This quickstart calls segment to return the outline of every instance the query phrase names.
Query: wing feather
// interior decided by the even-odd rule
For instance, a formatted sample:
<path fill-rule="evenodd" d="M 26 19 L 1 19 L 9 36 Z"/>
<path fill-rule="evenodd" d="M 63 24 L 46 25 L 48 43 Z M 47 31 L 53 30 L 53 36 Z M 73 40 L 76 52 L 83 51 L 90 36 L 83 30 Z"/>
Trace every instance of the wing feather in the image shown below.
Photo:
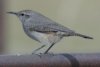
<path fill-rule="evenodd" d="M 47 24 L 43 25 L 44 24 L 40 25 L 36 25 L 33 27 L 28 29 L 31 31 L 35 31 L 44 33 L 49 32 L 65 32 L 66 34 L 70 34 L 74 32 L 75 31 L 71 30 L 68 28 L 58 24 Z"/>

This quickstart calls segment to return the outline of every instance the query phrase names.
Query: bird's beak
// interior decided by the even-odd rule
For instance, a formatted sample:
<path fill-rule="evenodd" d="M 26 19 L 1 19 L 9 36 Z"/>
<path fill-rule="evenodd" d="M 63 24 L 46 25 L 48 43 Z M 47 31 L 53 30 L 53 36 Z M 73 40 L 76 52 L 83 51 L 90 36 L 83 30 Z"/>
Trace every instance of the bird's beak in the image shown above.
<path fill-rule="evenodd" d="M 18 13 L 16 12 L 8 12 L 6 13 L 11 14 L 18 15 Z"/>

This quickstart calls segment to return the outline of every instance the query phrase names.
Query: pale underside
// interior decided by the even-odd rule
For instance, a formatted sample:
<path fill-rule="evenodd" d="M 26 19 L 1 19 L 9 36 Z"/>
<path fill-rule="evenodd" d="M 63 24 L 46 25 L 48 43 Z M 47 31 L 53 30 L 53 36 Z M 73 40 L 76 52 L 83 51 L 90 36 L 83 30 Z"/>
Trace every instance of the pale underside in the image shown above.
<path fill-rule="evenodd" d="M 32 31 L 29 33 L 34 36 L 42 45 L 49 45 L 54 44 L 61 40 L 62 37 L 57 35 L 53 33 L 51 33 L 47 34 L 38 32 Z"/>

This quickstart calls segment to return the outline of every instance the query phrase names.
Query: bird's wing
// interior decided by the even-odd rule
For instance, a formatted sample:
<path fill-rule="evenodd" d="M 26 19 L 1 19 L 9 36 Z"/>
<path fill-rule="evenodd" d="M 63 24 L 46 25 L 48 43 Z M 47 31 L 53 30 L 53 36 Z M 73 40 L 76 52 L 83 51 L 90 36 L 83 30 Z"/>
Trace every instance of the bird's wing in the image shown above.
<path fill-rule="evenodd" d="M 31 28 L 30 27 L 30 31 L 34 31 L 43 32 L 59 32 L 57 31 L 61 32 L 72 33 L 75 31 L 69 29 L 69 28 L 62 26 L 64 25 L 59 24 L 52 20 L 47 17 L 44 16 L 38 13 L 38 15 L 37 13 L 35 17 L 34 15 L 32 19 L 34 19 L 29 21 L 33 24 Z M 36 16 L 37 16 L 37 17 L 36 18 Z"/>
<path fill-rule="evenodd" d="M 71 30 L 70 29 L 59 24 L 53 23 L 51 24 L 40 24 L 36 25 L 33 27 L 29 28 L 30 31 L 35 31 L 43 33 L 50 32 L 65 32 L 66 34 L 70 34 L 74 32 L 75 31 Z"/>

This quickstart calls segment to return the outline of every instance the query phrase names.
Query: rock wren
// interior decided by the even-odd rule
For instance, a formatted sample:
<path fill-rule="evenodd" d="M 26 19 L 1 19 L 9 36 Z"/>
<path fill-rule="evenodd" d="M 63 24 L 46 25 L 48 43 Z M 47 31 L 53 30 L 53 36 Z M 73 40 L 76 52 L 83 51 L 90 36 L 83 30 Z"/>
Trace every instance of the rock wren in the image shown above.
<path fill-rule="evenodd" d="M 42 45 L 42 46 L 36 49 L 33 53 L 39 50 L 47 45 L 51 45 L 50 46 L 44 53 L 48 53 L 48 52 L 52 47 L 55 43 L 59 42 L 63 37 L 73 36 L 77 36 L 82 37 L 88 39 L 92 39 L 94 38 L 84 35 L 80 34 L 74 31 L 69 29 L 69 28 L 62 26 L 64 25 L 59 24 L 45 16 L 37 12 L 30 10 L 21 10 L 23 11 L 15 12 L 8 12 L 8 13 L 16 15 L 20 20 L 22 23 L 23 28 L 26 34 L 31 38 L 41 43 Z"/>

